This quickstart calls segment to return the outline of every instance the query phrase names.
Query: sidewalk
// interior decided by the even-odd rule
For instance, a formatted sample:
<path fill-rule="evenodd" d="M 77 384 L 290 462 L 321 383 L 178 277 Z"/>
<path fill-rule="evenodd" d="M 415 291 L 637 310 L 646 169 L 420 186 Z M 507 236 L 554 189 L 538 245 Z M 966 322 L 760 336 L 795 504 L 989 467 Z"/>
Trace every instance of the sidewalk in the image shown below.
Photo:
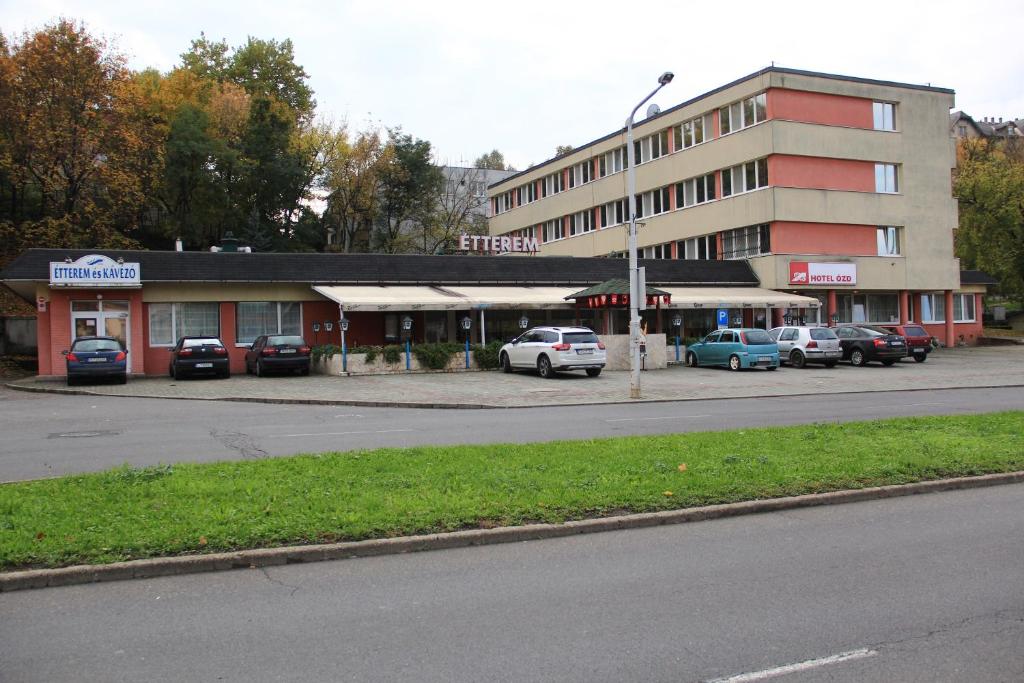
<path fill-rule="evenodd" d="M 59 393 L 160 398 L 420 407 L 499 408 L 629 402 L 629 372 L 606 372 L 594 379 L 580 373 L 564 373 L 552 380 L 544 380 L 532 373 L 478 372 L 340 377 L 326 376 L 288 376 L 260 378 L 234 374 L 230 380 L 150 378 L 131 379 L 127 385 L 96 385 L 67 388 L 62 381 L 31 378 L 8 383 L 11 388 Z M 675 367 L 641 373 L 642 401 L 660 401 L 932 389 L 1007 386 L 1024 386 L 1024 346 L 1006 347 L 971 347 L 935 350 L 924 364 L 906 360 L 888 368 L 875 364 L 856 369 L 845 362 L 830 370 L 816 365 L 801 370 L 785 367 L 775 372 L 760 370 L 733 372 L 724 369 Z"/>

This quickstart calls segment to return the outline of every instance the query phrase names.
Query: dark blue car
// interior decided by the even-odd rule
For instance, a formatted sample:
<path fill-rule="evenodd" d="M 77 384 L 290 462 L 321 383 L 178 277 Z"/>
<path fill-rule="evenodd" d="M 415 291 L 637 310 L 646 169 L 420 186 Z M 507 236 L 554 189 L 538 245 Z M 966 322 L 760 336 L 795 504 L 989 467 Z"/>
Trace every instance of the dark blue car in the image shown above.
<path fill-rule="evenodd" d="M 62 352 L 66 359 L 67 385 L 72 385 L 81 379 L 105 379 L 112 378 L 116 383 L 125 384 L 127 380 L 127 352 L 122 346 L 119 340 L 111 337 L 80 337 L 74 341 L 70 350 Z"/>

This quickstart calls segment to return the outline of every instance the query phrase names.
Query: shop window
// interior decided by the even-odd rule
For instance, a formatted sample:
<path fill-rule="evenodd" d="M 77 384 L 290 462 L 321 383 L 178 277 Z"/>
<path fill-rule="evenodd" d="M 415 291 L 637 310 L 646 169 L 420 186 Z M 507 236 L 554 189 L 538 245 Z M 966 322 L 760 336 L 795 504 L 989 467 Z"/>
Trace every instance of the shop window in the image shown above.
<path fill-rule="evenodd" d="M 149 305 L 149 346 L 172 346 L 181 336 L 207 336 L 220 337 L 219 316 L 220 304 L 215 302 L 190 302 L 188 303 L 154 303 Z"/>
<path fill-rule="evenodd" d="M 237 319 L 236 340 L 238 344 L 251 344 L 258 336 L 271 334 L 302 335 L 300 302 L 239 302 L 236 309 Z"/>
<path fill-rule="evenodd" d="M 954 322 L 963 323 L 976 321 L 975 303 L 975 298 L 974 294 L 953 294 L 953 306 Z"/>

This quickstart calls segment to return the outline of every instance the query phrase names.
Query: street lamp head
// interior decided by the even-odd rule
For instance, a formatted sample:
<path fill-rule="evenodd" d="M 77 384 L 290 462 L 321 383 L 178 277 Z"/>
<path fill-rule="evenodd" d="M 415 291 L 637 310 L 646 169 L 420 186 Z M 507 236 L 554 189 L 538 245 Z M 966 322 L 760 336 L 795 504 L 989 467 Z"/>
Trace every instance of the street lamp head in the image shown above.
<path fill-rule="evenodd" d="M 675 75 L 671 72 L 664 72 L 658 79 L 659 84 L 663 86 L 669 84 L 673 79 Z"/>

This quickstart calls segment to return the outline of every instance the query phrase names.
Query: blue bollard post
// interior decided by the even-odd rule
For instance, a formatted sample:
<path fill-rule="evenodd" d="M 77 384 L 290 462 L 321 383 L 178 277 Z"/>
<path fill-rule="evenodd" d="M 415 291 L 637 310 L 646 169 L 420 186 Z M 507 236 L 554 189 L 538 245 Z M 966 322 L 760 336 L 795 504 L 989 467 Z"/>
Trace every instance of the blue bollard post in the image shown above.
<path fill-rule="evenodd" d="M 341 351 L 342 353 L 342 367 L 343 373 L 347 373 L 347 354 L 346 345 L 343 339 Z"/>
<path fill-rule="evenodd" d="M 467 335 L 465 345 L 465 369 L 469 370 L 469 362 L 470 346 L 468 334 Z"/>
<path fill-rule="evenodd" d="M 677 335 L 675 338 L 675 349 L 676 361 L 679 362 L 680 360 L 680 337 Z"/>
<path fill-rule="evenodd" d="M 408 372 L 411 368 L 410 347 L 410 340 L 407 339 L 406 344 L 406 369 Z"/>

